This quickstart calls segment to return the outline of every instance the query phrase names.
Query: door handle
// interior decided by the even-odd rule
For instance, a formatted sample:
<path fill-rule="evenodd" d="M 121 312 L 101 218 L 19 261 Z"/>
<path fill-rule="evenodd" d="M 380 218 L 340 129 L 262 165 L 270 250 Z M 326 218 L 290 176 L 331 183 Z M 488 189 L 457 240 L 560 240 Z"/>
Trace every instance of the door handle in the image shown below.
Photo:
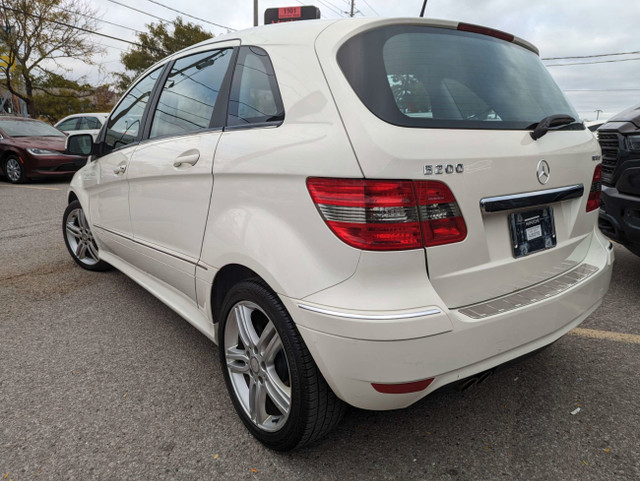
<path fill-rule="evenodd" d="M 114 170 L 114 174 L 116 175 L 123 174 L 126 170 L 127 167 L 126 164 L 121 164 L 115 169 Z"/>
<path fill-rule="evenodd" d="M 182 154 L 174 160 L 173 165 L 175 167 L 179 167 L 184 164 L 188 164 L 192 166 L 198 162 L 200 154 L 199 151 L 195 151 L 191 150 Z"/>

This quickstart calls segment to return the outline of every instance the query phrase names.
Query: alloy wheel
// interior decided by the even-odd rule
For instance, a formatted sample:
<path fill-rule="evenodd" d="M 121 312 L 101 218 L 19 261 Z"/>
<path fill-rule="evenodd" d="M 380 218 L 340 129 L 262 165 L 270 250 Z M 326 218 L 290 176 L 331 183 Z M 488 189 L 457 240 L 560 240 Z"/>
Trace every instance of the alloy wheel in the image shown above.
<path fill-rule="evenodd" d="M 250 301 L 242 301 L 235 304 L 229 312 L 225 325 L 225 355 L 226 365 L 234 392 L 245 413 L 256 427 L 267 432 L 275 432 L 282 428 L 287 421 L 291 408 L 291 379 L 289 365 L 280 336 L 274 324 L 260 307 Z"/>
<path fill-rule="evenodd" d="M 82 208 L 76 208 L 69 213 L 65 227 L 65 231 L 67 240 L 70 250 L 77 259 L 82 263 L 91 266 L 96 265 L 99 261 L 98 252 L 98 248 L 89 226 Z"/>
<path fill-rule="evenodd" d="M 10 157 L 7 161 L 5 166 L 6 170 L 6 174 L 10 181 L 16 183 L 20 181 L 22 174 L 22 168 L 18 160 L 14 157 Z"/>

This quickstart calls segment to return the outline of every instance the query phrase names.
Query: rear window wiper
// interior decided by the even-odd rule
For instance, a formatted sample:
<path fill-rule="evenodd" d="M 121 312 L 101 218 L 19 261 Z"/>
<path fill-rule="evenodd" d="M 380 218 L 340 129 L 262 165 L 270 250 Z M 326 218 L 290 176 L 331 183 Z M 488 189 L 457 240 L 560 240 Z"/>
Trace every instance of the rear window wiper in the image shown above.
<path fill-rule="evenodd" d="M 568 115 L 564 114 L 558 114 L 552 115 L 543 118 L 540 122 L 529 125 L 528 129 L 534 129 L 534 131 L 530 133 L 531 137 L 535 140 L 539 139 L 547 133 L 550 129 L 554 127 L 558 127 L 576 122 L 576 119 Z"/>

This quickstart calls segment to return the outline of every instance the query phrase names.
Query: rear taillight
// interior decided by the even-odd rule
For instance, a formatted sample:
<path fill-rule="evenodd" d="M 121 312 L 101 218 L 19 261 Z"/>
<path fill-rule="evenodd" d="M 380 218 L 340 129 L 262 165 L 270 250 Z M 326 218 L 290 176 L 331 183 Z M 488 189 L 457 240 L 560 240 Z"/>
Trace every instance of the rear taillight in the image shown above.
<path fill-rule="evenodd" d="M 358 249 L 384 251 L 413 249 L 462 241 L 466 236 L 466 227 L 453 194 L 444 183 L 433 181 L 406 181 L 320 178 L 308 178 L 307 185 L 311 196 L 327 225 L 344 242 Z"/>
<path fill-rule="evenodd" d="M 416 190 L 424 240 L 424 245 L 428 247 L 458 242 L 464 240 L 467 232 L 465 223 L 453 194 L 446 184 L 436 181 L 421 181 L 413 183 Z"/>
<path fill-rule="evenodd" d="M 595 169 L 590 190 L 586 207 L 586 211 L 590 212 L 599 208 L 602 182 L 602 164 L 598 164 Z"/>

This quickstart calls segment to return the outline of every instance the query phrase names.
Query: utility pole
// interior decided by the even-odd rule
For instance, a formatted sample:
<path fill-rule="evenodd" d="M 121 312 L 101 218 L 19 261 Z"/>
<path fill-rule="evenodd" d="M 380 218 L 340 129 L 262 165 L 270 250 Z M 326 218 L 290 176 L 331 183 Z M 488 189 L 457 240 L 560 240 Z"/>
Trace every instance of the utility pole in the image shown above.
<path fill-rule="evenodd" d="M 600 113 L 604 112 L 602 111 L 604 110 L 596 109 L 595 112 L 597 113 L 597 117 L 596 120 L 599 120 L 599 117 Z"/>
<path fill-rule="evenodd" d="M 350 5 L 350 17 L 354 17 L 354 8 L 355 0 L 351 0 Z"/>
<path fill-rule="evenodd" d="M 420 17 L 424 17 L 424 15 L 427 3 L 428 0 L 424 0 L 424 2 L 421 10 Z"/>
<path fill-rule="evenodd" d="M 258 0 L 254 0 L 253 5 L 253 24 L 254 26 L 258 26 Z"/>

